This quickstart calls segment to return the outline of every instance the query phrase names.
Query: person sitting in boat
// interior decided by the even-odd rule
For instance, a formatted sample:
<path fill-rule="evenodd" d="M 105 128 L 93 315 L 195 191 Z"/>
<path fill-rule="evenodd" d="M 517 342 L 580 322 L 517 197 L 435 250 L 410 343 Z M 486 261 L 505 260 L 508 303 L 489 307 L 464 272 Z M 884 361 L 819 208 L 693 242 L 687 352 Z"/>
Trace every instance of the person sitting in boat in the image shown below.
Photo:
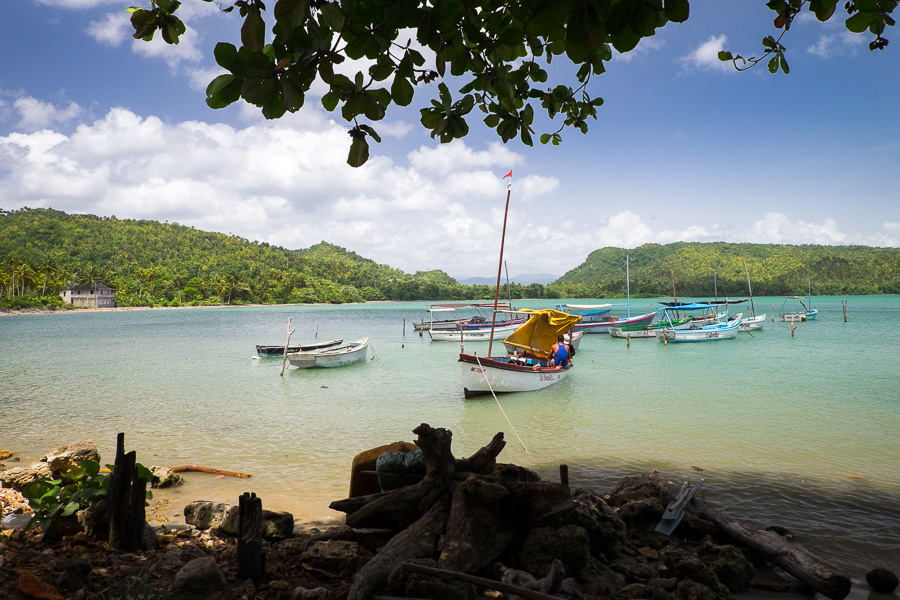
<path fill-rule="evenodd" d="M 559 335 L 557 343 L 551 347 L 549 366 L 564 368 L 568 365 L 570 355 L 569 346 L 565 343 L 565 339 L 563 335 Z"/>

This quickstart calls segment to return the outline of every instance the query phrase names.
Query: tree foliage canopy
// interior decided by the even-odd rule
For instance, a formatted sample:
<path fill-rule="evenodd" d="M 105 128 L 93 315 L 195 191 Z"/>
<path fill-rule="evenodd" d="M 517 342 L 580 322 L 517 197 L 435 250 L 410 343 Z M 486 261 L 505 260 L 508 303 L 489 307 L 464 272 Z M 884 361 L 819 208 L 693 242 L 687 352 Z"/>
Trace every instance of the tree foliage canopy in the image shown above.
<path fill-rule="evenodd" d="M 243 20 L 240 47 L 222 41 L 215 47 L 215 60 L 227 73 L 216 77 L 207 87 L 207 105 L 220 109 L 241 99 L 260 108 L 265 118 L 274 119 L 301 109 L 314 82 L 320 81 L 329 88 L 320 101 L 329 112 L 338 110 L 350 126 L 349 165 L 364 165 L 369 155 L 368 139 L 381 141 L 371 124 L 384 118 L 390 105 L 410 106 L 420 85 L 438 81 L 438 95 L 421 112 L 421 124 L 443 143 L 467 136 L 472 111 L 477 107 L 483 120 L 505 143 L 517 137 L 527 146 L 533 145 L 535 111 L 544 111 L 550 119 L 562 119 L 558 129 L 540 134 L 541 143 L 560 144 L 562 131 L 570 127 L 585 133 L 604 99 L 590 95 L 587 86 L 592 76 L 603 74 L 614 49 L 625 54 L 669 22 L 680 23 L 690 18 L 689 0 L 273 0 L 237 0 L 223 8 L 223 12 L 237 12 Z M 175 14 L 181 3 L 177 0 L 151 0 L 148 8 L 130 8 L 135 39 L 151 40 L 158 30 L 166 43 L 177 44 L 186 27 Z M 847 30 L 874 34 L 870 49 L 885 48 L 884 28 L 892 26 L 897 0 L 848 0 L 845 5 Z M 773 25 L 784 32 L 804 6 L 823 22 L 835 14 L 838 0 L 770 0 L 765 4 L 777 14 Z M 765 36 L 761 57 L 743 58 L 724 51 L 719 57 L 742 69 L 768 58 L 769 70 L 789 72 L 780 37 Z M 548 68 L 553 60 L 567 60 L 578 68 L 571 84 L 548 85 Z M 337 72 L 346 59 L 363 60 L 367 67 L 350 76 Z"/>

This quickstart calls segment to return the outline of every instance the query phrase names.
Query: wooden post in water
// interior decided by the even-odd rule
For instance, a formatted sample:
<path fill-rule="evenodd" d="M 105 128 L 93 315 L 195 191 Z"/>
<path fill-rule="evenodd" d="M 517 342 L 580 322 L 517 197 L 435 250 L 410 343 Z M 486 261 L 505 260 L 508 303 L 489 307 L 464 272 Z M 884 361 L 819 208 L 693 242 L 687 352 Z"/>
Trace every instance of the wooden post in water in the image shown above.
<path fill-rule="evenodd" d="M 774 322 L 775 309 L 775 305 L 773 303 L 772 307 L 771 316 L 771 321 Z"/>
<path fill-rule="evenodd" d="M 405 316 L 403 319 L 403 323 L 402 332 L 403 337 L 405 337 L 406 320 Z"/>
<path fill-rule="evenodd" d="M 795 333 L 796 323 L 792 318 L 791 323 L 791 337 L 794 337 Z"/>
<path fill-rule="evenodd" d="M 559 468 L 560 474 L 560 483 L 564 485 L 569 485 L 569 481 L 568 466 L 567 464 L 561 464 Z"/>
<path fill-rule="evenodd" d="M 136 465 L 136 452 L 132 451 L 126 454 L 124 450 L 124 432 L 117 435 L 117 446 L 114 467 L 111 474 L 108 494 L 109 510 L 109 531 L 108 542 L 110 547 L 116 550 L 133 551 L 141 548 L 146 519 L 145 506 L 147 480 L 138 476 Z"/>
<path fill-rule="evenodd" d="M 288 348 L 291 335 L 294 331 L 291 327 L 291 318 L 289 317 L 287 328 L 287 337 L 284 349 L 280 375 L 283 376 Z"/>
<path fill-rule="evenodd" d="M 847 301 L 843 300 L 841 301 L 842 305 L 843 319 L 846 324 L 847 321 Z"/>
<path fill-rule="evenodd" d="M 243 580 L 249 578 L 259 582 L 265 572 L 265 555 L 262 550 L 262 512 L 261 499 L 254 493 L 244 493 L 239 498 L 239 515 L 237 549 L 237 574 L 239 579 Z"/>

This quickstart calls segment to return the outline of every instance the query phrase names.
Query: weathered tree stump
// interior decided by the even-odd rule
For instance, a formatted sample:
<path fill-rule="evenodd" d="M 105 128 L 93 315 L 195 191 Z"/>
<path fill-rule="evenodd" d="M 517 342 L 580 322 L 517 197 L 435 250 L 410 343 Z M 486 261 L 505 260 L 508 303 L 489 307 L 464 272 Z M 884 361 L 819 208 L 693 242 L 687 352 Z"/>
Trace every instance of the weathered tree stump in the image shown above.
<path fill-rule="evenodd" d="M 110 482 L 108 494 L 109 510 L 109 536 L 108 541 L 111 548 L 126 551 L 133 551 L 141 548 L 146 520 L 145 502 L 147 480 L 138 476 L 136 465 L 136 452 L 132 451 L 126 454 L 124 450 L 124 432 L 117 435 L 117 448 L 113 471 L 110 476 Z"/>
<path fill-rule="evenodd" d="M 466 459 L 456 459 L 451 452 L 452 433 L 445 429 L 434 429 L 425 423 L 413 430 L 418 436 L 416 446 L 422 450 L 426 469 L 424 478 L 416 484 L 389 491 L 332 502 L 331 508 L 347 514 L 346 523 L 351 527 L 377 518 L 402 530 L 356 575 L 347 600 L 362 600 L 370 597 L 384 586 L 390 573 L 401 563 L 409 559 L 430 557 L 440 553 L 439 562 L 443 568 L 455 571 L 476 571 L 493 563 L 520 531 L 575 508 L 568 486 L 539 480 L 532 471 L 512 465 L 498 465 L 496 458 L 505 446 L 502 432 L 495 435 L 491 442 Z"/>
<path fill-rule="evenodd" d="M 259 581 L 265 573 L 265 555 L 262 549 L 262 508 L 261 499 L 254 493 L 244 493 L 239 498 L 239 514 L 237 548 L 237 574 L 241 580 L 249 578 L 255 581 Z"/>

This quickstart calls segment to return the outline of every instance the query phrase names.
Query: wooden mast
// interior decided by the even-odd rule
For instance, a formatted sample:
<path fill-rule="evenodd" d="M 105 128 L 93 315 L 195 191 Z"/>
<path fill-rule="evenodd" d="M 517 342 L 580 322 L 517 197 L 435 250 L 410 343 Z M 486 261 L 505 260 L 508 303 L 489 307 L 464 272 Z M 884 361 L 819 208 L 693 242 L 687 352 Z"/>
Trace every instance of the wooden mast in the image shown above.
<path fill-rule="evenodd" d="M 742 258 L 743 264 L 745 270 L 745 274 L 747 278 L 748 286 L 748 292 L 750 296 L 751 306 L 751 313 L 754 318 L 755 316 L 755 308 L 754 306 L 752 292 L 749 275 L 747 267 L 745 258 Z M 774 308 L 773 310 L 773 316 L 774 314 Z"/>
<path fill-rule="evenodd" d="M 503 257 L 505 241 L 505 234 L 507 222 L 508 209 L 511 191 L 512 171 L 508 175 L 503 178 L 510 177 L 510 181 L 508 185 L 501 240 L 500 256 L 495 291 L 495 295 L 490 334 L 489 340 L 488 357 L 491 357 L 493 336 L 494 335 L 497 307 L 499 296 L 499 289 L 503 265 Z"/>

